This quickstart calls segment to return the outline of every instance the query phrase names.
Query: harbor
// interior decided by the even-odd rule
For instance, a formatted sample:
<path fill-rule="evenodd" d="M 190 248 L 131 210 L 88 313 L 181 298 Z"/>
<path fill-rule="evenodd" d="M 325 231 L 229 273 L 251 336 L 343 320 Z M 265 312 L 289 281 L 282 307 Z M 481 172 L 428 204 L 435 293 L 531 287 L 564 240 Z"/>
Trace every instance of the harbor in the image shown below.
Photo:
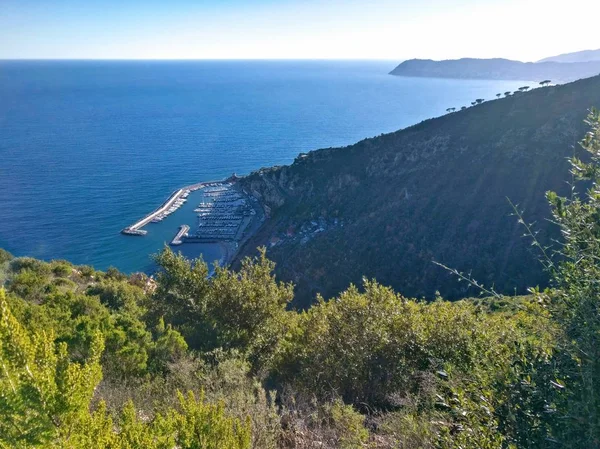
<path fill-rule="evenodd" d="M 260 225 L 264 219 L 264 212 L 256 199 L 243 191 L 235 176 L 223 181 L 203 182 L 180 188 L 174 192 L 155 210 L 121 231 L 125 235 L 144 236 L 152 233 L 152 239 L 164 237 L 164 241 L 184 252 L 189 257 L 196 257 L 208 251 L 212 255 L 215 251 L 220 254 L 218 264 L 225 265 L 234 257 L 239 247 Z M 177 229 L 172 237 L 165 236 L 171 220 L 176 220 Z M 167 221 L 168 217 L 183 206 L 183 211 Z"/>

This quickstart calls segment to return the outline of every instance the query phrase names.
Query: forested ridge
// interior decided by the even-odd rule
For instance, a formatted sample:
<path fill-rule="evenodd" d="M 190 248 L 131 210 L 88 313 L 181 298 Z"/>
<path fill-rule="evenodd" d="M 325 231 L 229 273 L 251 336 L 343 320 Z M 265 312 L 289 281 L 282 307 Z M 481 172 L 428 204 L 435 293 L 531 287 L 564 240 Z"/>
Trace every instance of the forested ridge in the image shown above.
<path fill-rule="evenodd" d="M 519 92 L 445 115 L 396 132 L 364 140 L 348 147 L 318 150 L 299 156 L 292 165 L 259 170 L 240 181 L 244 188 L 266 205 L 270 218 L 242 250 L 241 257 L 254 254 L 258 246 L 267 246 L 268 257 L 275 262 L 277 277 L 296 284 L 296 301 L 303 306 L 310 304 L 318 292 L 328 299 L 341 292 L 351 283 L 360 284 L 362 276 L 373 277 L 408 296 L 433 299 L 437 290 L 447 299 L 457 299 L 473 294 L 469 287 L 436 265 L 434 261 L 465 271 L 471 270 L 474 277 L 504 293 L 525 293 L 531 285 L 547 286 L 549 277 L 536 262 L 536 258 L 513 216 L 514 212 L 509 200 L 537 224 L 540 240 L 549 245 L 557 238 L 556 229 L 548 221 L 550 210 L 543 196 L 548 189 L 564 195 L 569 192 L 568 157 L 584 154 L 577 143 L 586 130 L 584 121 L 590 107 L 600 107 L 600 75 L 568 84 Z"/>
<path fill-rule="evenodd" d="M 600 446 L 600 353 L 599 288 L 600 268 L 600 114 L 592 113 L 582 146 L 589 157 L 570 160 L 573 177 L 584 182 L 585 194 L 566 197 L 550 192 L 546 195 L 560 238 L 558 257 L 539 243 L 533 231 L 529 236 L 553 282 L 550 290 L 531 289 L 528 296 L 501 296 L 489 286 L 480 286 L 489 297 L 449 302 L 439 297 L 429 302 L 407 298 L 370 279 L 326 301 L 321 297 L 305 312 L 291 308 L 295 288 L 274 278 L 274 265 L 262 251 L 256 258 L 244 260 L 238 272 L 219 267 L 210 278 L 207 265 L 200 259 L 194 263 L 166 249 L 156 257 L 161 268 L 155 280 L 142 275 L 126 276 L 113 269 L 103 272 L 62 261 L 44 262 L 0 252 L 0 381 L 0 447 L 15 448 L 552 448 L 595 448 Z M 516 216 L 528 230 L 526 217 Z M 466 281 L 476 285 L 477 281 L 464 274 Z"/>

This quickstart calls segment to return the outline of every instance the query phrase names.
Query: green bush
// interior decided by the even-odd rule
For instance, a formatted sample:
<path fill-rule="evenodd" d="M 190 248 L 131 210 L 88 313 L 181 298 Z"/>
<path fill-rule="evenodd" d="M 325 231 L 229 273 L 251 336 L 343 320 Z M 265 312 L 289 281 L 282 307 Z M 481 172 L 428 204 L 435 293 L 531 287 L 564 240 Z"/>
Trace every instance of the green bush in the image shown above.
<path fill-rule="evenodd" d="M 0 265 L 1 265 L 7 262 L 10 262 L 14 257 L 12 254 L 5 250 L 1 248 L 0 249 Z"/>
<path fill-rule="evenodd" d="M 27 257 L 20 257 L 18 258 L 13 258 L 10 262 L 10 269 L 15 273 L 20 273 L 21 271 L 28 270 L 37 274 L 41 276 L 45 277 L 50 275 L 51 271 L 50 265 L 47 263 L 33 258 Z"/>
<path fill-rule="evenodd" d="M 93 447 L 100 448 L 187 448 L 236 449 L 249 448 L 251 443 L 251 429 L 249 417 L 244 422 L 226 415 L 223 405 L 206 403 L 202 394 L 197 400 L 191 392 L 185 397 L 179 394 L 179 407 L 169 410 L 164 416 L 158 415 L 149 422 L 139 417 L 131 401 L 123 410 L 117 432 L 103 405 L 91 414 L 90 404 L 95 388 L 101 377 L 100 360 L 102 341 L 99 334 L 95 334 L 90 357 L 81 364 L 70 362 L 66 344 L 55 344 L 52 333 L 38 332 L 31 334 L 22 327 L 10 312 L 4 291 L 0 289 L 0 359 L 4 363 L 0 374 L 0 445 L 13 448 L 69 447 L 76 449 Z"/>
<path fill-rule="evenodd" d="M 54 260 L 50 262 L 51 273 L 60 278 L 66 278 L 70 277 L 73 273 L 73 269 L 74 269 L 73 265 L 66 261 L 58 260 Z"/>
<path fill-rule="evenodd" d="M 190 261 L 166 248 L 156 259 L 162 270 L 157 277 L 157 286 L 149 312 L 157 321 L 161 319 L 183 334 L 190 347 L 206 353 L 218 348 L 238 350 L 248 356 L 255 370 L 266 367 L 279 348 L 280 342 L 293 326 L 294 314 L 287 312 L 286 307 L 293 297 L 293 285 L 276 282 L 272 272 L 275 265 L 266 258 L 264 250 L 257 259 L 245 259 L 238 273 L 217 267 L 213 276 L 208 278 L 208 268 L 202 260 Z"/>

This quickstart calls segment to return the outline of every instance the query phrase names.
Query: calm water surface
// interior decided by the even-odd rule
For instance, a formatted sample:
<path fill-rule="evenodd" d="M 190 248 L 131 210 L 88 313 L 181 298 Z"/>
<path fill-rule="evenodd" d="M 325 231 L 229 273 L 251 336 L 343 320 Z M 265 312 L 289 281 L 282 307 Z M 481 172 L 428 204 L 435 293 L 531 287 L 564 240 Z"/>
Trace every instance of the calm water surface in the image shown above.
<path fill-rule="evenodd" d="M 193 201 L 161 223 L 147 225 L 147 237 L 123 237 L 118 231 L 154 209 L 176 188 L 201 181 L 221 179 L 235 172 L 242 175 L 264 166 L 290 163 L 298 153 L 325 147 L 347 145 L 368 137 L 395 130 L 444 113 L 447 107 L 467 105 L 475 98 L 492 99 L 496 93 L 518 88 L 521 82 L 403 78 L 386 75 L 396 64 L 388 61 L 287 61 L 283 62 L 251 61 L 138 62 L 92 61 L 0 61 L 0 246 L 17 255 L 28 255 L 44 259 L 63 258 L 78 264 L 90 264 L 101 270 L 113 265 L 127 272 L 152 269 L 150 256 L 172 237 L 181 223 L 194 224 Z M 187 245 L 184 250 L 189 256 L 203 251 L 206 261 L 221 257 L 213 247 Z"/>

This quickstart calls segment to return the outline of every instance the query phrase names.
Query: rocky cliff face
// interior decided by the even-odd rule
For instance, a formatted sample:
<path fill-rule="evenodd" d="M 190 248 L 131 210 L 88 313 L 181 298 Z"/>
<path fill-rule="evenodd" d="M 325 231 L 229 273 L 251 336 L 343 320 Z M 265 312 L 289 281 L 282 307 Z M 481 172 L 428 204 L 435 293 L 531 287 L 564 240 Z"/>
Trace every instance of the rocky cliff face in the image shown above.
<path fill-rule="evenodd" d="M 347 287 L 351 282 L 360 284 L 363 276 L 373 277 L 407 295 L 433 297 L 437 289 L 448 298 L 475 294 L 431 261 L 438 261 L 463 271 L 471 271 L 478 280 L 506 292 L 522 291 L 529 286 L 543 284 L 546 278 L 514 218 L 507 197 L 524 209 L 527 219 L 537 222 L 541 237 L 550 243 L 554 231 L 545 219 L 549 212 L 544 196 L 547 190 L 567 191 L 568 168 L 566 157 L 572 156 L 578 140 L 585 134 L 584 119 L 590 106 L 600 106 L 600 76 L 563 86 L 549 87 L 486 103 L 396 132 L 365 140 L 345 148 L 317 150 L 298 157 L 292 165 L 261 170 L 243 179 L 241 184 L 267 207 L 270 217 L 259 231 L 240 252 L 240 256 L 252 254 L 257 246 L 267 245 L 269 256 L 277 262 L 277 275 L 297 283 L 298 297 L 307 304 L 317 292 L 330 296 Z"/>

